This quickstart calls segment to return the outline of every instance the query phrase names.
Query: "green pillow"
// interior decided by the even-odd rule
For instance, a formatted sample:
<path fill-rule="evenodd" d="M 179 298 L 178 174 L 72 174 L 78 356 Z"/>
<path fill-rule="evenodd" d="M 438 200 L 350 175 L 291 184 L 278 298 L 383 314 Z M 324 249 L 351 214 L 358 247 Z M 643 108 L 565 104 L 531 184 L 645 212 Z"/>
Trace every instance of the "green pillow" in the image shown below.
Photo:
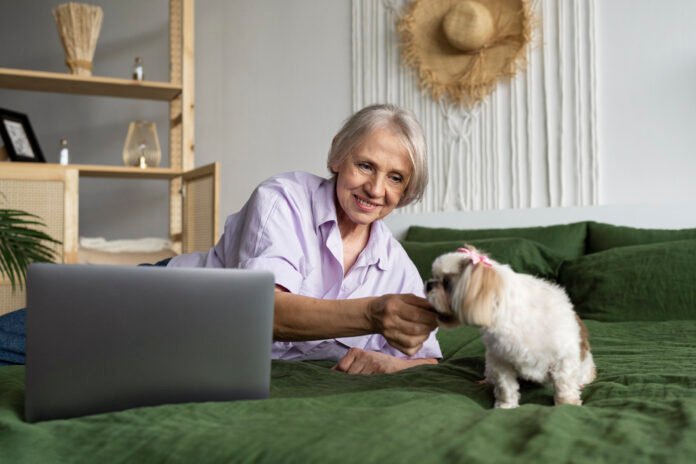
<path fill-rule="evenodd" d="M 571 224 L 542 227 L 495 229 L 460 229 L 434 228 L 415 226 L 410 227 L 404 240 L 414 242 L 470 241 L 480 239 L 507 238 L 521 238 L 535 241 L 551 249 L 566 259 L 574 259 L 585 254 L 585 243 L 587 232 L 587 222 L 580 222 Z"/>
<path fill-rule="evenodd" d="M 593 253 L 603 251 L 614 247 L 637 245 L 688 239 L 696 239 L 696 229 L 681 229 L 677 230 L 657 229 L 644 229 L 613 225 L 595 222 L 588 223 L 587 242 L 587 253 Z"/>
<path fill-rule="evenodd" d="M 620 247 L 588 255 L 562 264 L 559 274 L 559 283 L 565 287 L 579 315 L 584 318 L 608 322 L 625 321 L 657 321 L 679 319 L 696 319 L 696 239 L 652 244 Z"/>
<path fill-rule="evenodd" d="M 504 264 L 508 264 L 517 272 L 529 274 L 556 281 L 558 271 L 563 260 L 561 256 L 549 248 L 536 242 L 520 238 L 498 238 L 496 239 L 472 240 L 466 241 L 419 242 L 401 241 L 403 247 L 416 266 L 421 276 L 425 280 L 430 279 L 433 260 L 442 254 L 454 251 L 467 243 L 486 253 L 495 260 Z"/>

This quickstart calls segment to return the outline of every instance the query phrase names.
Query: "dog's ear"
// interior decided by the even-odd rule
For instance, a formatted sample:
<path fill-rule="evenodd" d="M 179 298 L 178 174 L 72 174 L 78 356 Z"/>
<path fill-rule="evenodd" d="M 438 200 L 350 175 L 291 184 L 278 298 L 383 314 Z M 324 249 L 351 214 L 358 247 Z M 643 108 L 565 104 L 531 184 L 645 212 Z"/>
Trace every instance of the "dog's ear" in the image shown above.
<path fill-rule="evenodd" d="M 470 270 L 465 270 L 454 291 L 453 300 L 456 304 L 454 306 L 459 312 L 459 318 L 464 323 L 484 327 L 492 326 L 495 305 L 501 294 L 503 285 L 502 279 L 493 267 L 477 264 Z"/>

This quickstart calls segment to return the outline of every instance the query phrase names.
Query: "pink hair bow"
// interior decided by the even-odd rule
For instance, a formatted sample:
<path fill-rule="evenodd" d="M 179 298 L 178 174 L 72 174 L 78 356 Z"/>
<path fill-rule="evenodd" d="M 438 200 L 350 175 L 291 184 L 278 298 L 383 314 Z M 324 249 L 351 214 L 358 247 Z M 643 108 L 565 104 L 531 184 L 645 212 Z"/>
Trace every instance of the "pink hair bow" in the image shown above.
<path fill-rule="evenodd" d="M 492 267 L 492 263 L 490 259 L 485 255 L 479 254 L 474 251 L 464 247 L 460 247 L 455 251 L 460 252 L 466 254 L 471 260 L 474 266 L 481 263 L 488 267 Z"/>

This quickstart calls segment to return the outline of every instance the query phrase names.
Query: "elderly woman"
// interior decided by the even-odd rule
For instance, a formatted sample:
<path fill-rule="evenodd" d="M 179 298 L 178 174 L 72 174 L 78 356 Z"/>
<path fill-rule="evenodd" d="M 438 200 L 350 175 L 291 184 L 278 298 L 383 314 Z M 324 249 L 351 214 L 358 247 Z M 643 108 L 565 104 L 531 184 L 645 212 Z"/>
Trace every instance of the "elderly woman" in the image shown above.
<path fill-rule="evenodd" d="M 239 212 L 228 217 L 220 242 L 208 252 L 188 254 L 173 258 L 167 265 L 173 267 L 220 267 L 267 270 L 274 273 L 276 285 L 273 358 L 287 360 L 332 359 L 338 361 L 334 369 L 354 374 L 390 373 L 421 364 L 434 364 L 441 354 L 434 332 L 437 325 L 436 316 L 423 296 L 423 285 L 415 266 L 381 220 L 397 207 L 406 205 L 421 198 L 427 181 L 424 138 L 420 126 L 411 113 L 390 105 L 378 105 L 365 108 L 349 118 L 333 141 L 327 164 L 333 176 L 329 179 L 298 172 L 279 175 L 262 182 Z M 0 363 L 23 363 L 25 309 L 0 317 Z"/>
<path fill-rule="evenodd" d="M 338 361 L 334 369 L 354 374 L 390 373 L 421 364 L 434 364 L 441 353 L 435 335 L 437 319 L 428 302 L 422 298 L 423 284 L 414 265 L 381 220 L 395 209 L 420 199 L 427 183 L 424 139 L 421 127 L 411 113 L 391 105 L 375 105 L 363 109 L 349 118 L 334 139 L 329 153 L 327 165 L 333 176 L 327 179 L 305 173 L 295 172 L 272 177 L 258 186 L 242 209 L 228 218 L 220 242 L 208 252 L 183 255 L 173 258 L 167 265 L 185 267 L 221 267 L 268 270 L 274 273 L 276 285 L 273 358 L 287 360 L 332 359 Z"/>

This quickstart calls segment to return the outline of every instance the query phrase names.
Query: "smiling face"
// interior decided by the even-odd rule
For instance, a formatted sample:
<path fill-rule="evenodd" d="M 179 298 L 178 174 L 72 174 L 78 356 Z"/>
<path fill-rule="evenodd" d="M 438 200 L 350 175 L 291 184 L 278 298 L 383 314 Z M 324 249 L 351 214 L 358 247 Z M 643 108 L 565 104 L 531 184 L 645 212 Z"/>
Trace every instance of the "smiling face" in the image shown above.
<path fill-rule="evenodd" d="M 371 132 L 358 149 L 347 155 L 341 163 L 330 167 L 336 175 L 336 189 L 337 211 L 339 223 L 345 226 L 366 226 L 375 221 L 383 218 L 393 211 L 401 199 L 412 175 L 413 167 L 409 154 L 398 136 L 392 130 L 381 128 Z"/>

